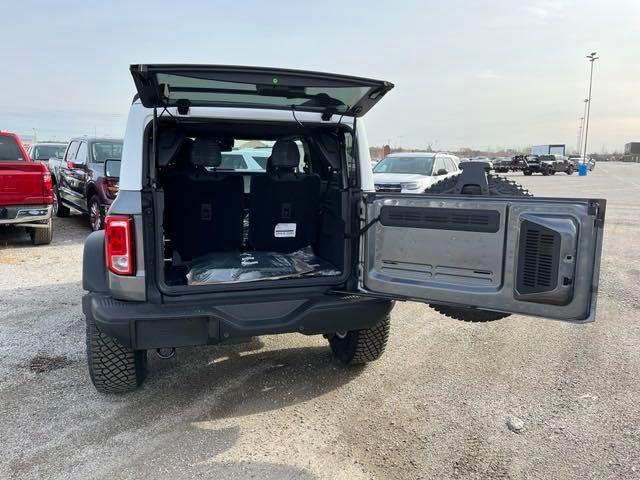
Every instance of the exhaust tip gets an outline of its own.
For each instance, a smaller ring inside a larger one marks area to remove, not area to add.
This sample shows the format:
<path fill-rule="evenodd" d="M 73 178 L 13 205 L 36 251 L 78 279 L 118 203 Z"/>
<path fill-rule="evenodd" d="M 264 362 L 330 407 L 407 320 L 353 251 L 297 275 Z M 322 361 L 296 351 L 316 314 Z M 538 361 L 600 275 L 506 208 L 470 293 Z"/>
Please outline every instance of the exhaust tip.
<path fill-rule="evenodd" d="M 172 347 L 173 348 L 160 348 L 156 349 L 156 353 L 159 358 L 165 360 L 173 358 L 176 354 L 176 349 Z"/>

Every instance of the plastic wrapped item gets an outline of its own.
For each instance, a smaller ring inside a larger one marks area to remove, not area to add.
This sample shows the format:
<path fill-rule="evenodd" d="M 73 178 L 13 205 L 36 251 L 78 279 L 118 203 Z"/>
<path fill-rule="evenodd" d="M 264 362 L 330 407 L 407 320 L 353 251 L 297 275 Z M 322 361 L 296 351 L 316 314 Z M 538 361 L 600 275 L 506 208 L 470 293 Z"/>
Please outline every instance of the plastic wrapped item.
<path fill-rule="evenodd" d="M 188 285 L 198 285 L 254 281 L 268 279 L 291 278 L 305 276 L 333 276 L 341 273 L 328 262 L 315 256 L 310 247 L 288 254 L 272 252 L 225 252 L 209 254 L 194 261 L 190 270 L 187 274 Z"/>

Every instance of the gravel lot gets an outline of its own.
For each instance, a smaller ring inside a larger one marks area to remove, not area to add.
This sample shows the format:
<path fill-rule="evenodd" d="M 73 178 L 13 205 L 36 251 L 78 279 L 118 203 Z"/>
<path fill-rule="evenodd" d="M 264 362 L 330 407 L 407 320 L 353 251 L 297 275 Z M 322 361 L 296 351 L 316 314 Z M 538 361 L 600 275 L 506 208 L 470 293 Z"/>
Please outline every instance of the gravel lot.
<path fill-rule="evenodd" d="M 0 478 L 255 478 L 294 479 L 442 478 L 640 478 L 640 165 L 602 162 L 589 177 L 510 175 L 539 196 L 605 197 L 609 200 L 597 322 L 584 326 L 518 316 L 489 324 L 470 325 L 444 318 L 422 304 L 399 303 L 394 310 L 390 343 L 383 359 L 363 369 L 342 368 L 331 356 L 324 339 L 293 334 L 260 338 L 246 344 L 180 350 L 175 360 L 163 361 L 150 354 L 150 374 L 143 390 L 122 397 L 96 394 L 88 378 L 84 349 L 84 322 L 81 310 L 81 245 L 88 232 L 85 217 L 56 219 L 54 241 L 50 246 L 32 247 L 26 234 L 0 230 L 0 416 L 4 430 L 0 438 Z"/>

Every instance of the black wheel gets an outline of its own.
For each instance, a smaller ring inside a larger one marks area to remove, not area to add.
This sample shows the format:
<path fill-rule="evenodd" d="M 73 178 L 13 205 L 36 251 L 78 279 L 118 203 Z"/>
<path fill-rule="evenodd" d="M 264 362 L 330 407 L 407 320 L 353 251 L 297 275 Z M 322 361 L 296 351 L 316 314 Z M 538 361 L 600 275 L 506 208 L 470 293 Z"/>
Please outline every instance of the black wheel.
<path fill-rule="evenodd" d="M 556 171 L 554 170 L 550 170 L 549 173 L 551 175 L 555 175 Z"/>
<path fill-rule="evenodd" d="M 542 175 L 544 176 L 548 176 L 549 174 L 549 170 L 545 169 L 546 170 L 542 170 Z"/>
<path fill-rule="evenodd" d="M 498 320 L 509 316 L 511 314 L 465 307 L 458 307 L 445 305 L 429 304 L 433 309 L 446 316 L 458 320 L 472 322 L 484 322 Z M 489 191 L 489 196 L 532 196 L 526 189 L 512 181 L 502 177 L 487 175 L 487 180 Z M 458 176 L 452 176 L 437 183 L 428 188 L 426 192 L 432 194 L 454 194 L 458 179 Z M 472 194 L 478 194 L 476 188 L 468 191 Z"/>
<path fill-rule="evenodd" d="M 531 176 L 532 174 L 533 173 L 529 170 L 524 170 L 523 173 L 525 176 Z"/>
<path fill-rule="evenodd" d="M 374 326 L 368 329 L 356 330 L 333 334 L 328 338 L 330 346 L 334 354 L 342 363 L 355 365 L 368 363 L 381 357 L 385 349 L 389 335 L 390 323 L 390 317 L 386 316 Z"/>
<path fill-rule="evenodd" d="M 146 375 L 146 367 L 147 361 L 146 350 L 136 350 L 123 346 L 115 339 L 102 332 L 95 324 L 92 319 L 86 318 L 86 342 L 88 366 L 91 380 L 96 389 L 102 393 L 122 393 L 135 390 L 142 384 Z"/>
<path fill-rule="evenodd" d="M 104 220 L 102 210 L 99 199 L 97 195 L 93 195 L 89 200 L 88 205 L 88 212 L 89 220 L 92 231 L 97 231 L 103 229 Z"/>
<path fill-rule="evenodd" d="M 52 220 L 50 219 L 44 222 L 45 227 L 31 228 L 29 230 L 29 234 L 33 245 L 43 245 L 50 244 L 52 240 L 53 234 Z"/>
<path fill-rule="evenodd" d="M 62 204 L 58 187 L 57 185 L 54 185 L 53 194 L 53 214 L 61 218 L 68 217 L 70 213 L 70 209 Z"/>
<path fill-rule="evenodd" d="M 574 171 L 575 170 L 571 167 L 570 167 L 566 170 L 566 174 L 568 175 L 572 175 Z"/>

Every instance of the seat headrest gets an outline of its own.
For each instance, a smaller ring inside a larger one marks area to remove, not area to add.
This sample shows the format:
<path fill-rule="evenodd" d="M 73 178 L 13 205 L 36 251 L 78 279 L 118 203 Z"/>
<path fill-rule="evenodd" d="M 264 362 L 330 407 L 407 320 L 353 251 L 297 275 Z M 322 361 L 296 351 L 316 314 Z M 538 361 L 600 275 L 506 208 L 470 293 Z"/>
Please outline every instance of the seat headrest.
<path fill-rule="evenodd" d="M 191 152 L 190 156 L 192 164 L 196 166 L 211 167 L 216 167 L 220 166 L 222 159 L 220 146 L 217 139 L 202 137 L 200 137 L 195 139 L 191 148 Z"/>
<path fill-rule="evenodd" d="M 285 168 L 294 168 L 299 165 L 300 155 L 298 147 L 294 141 L 290 140 L 277 140 L 273 146 L 271 155 L 268 161 L 269 165 L 272 169 Z"/>

